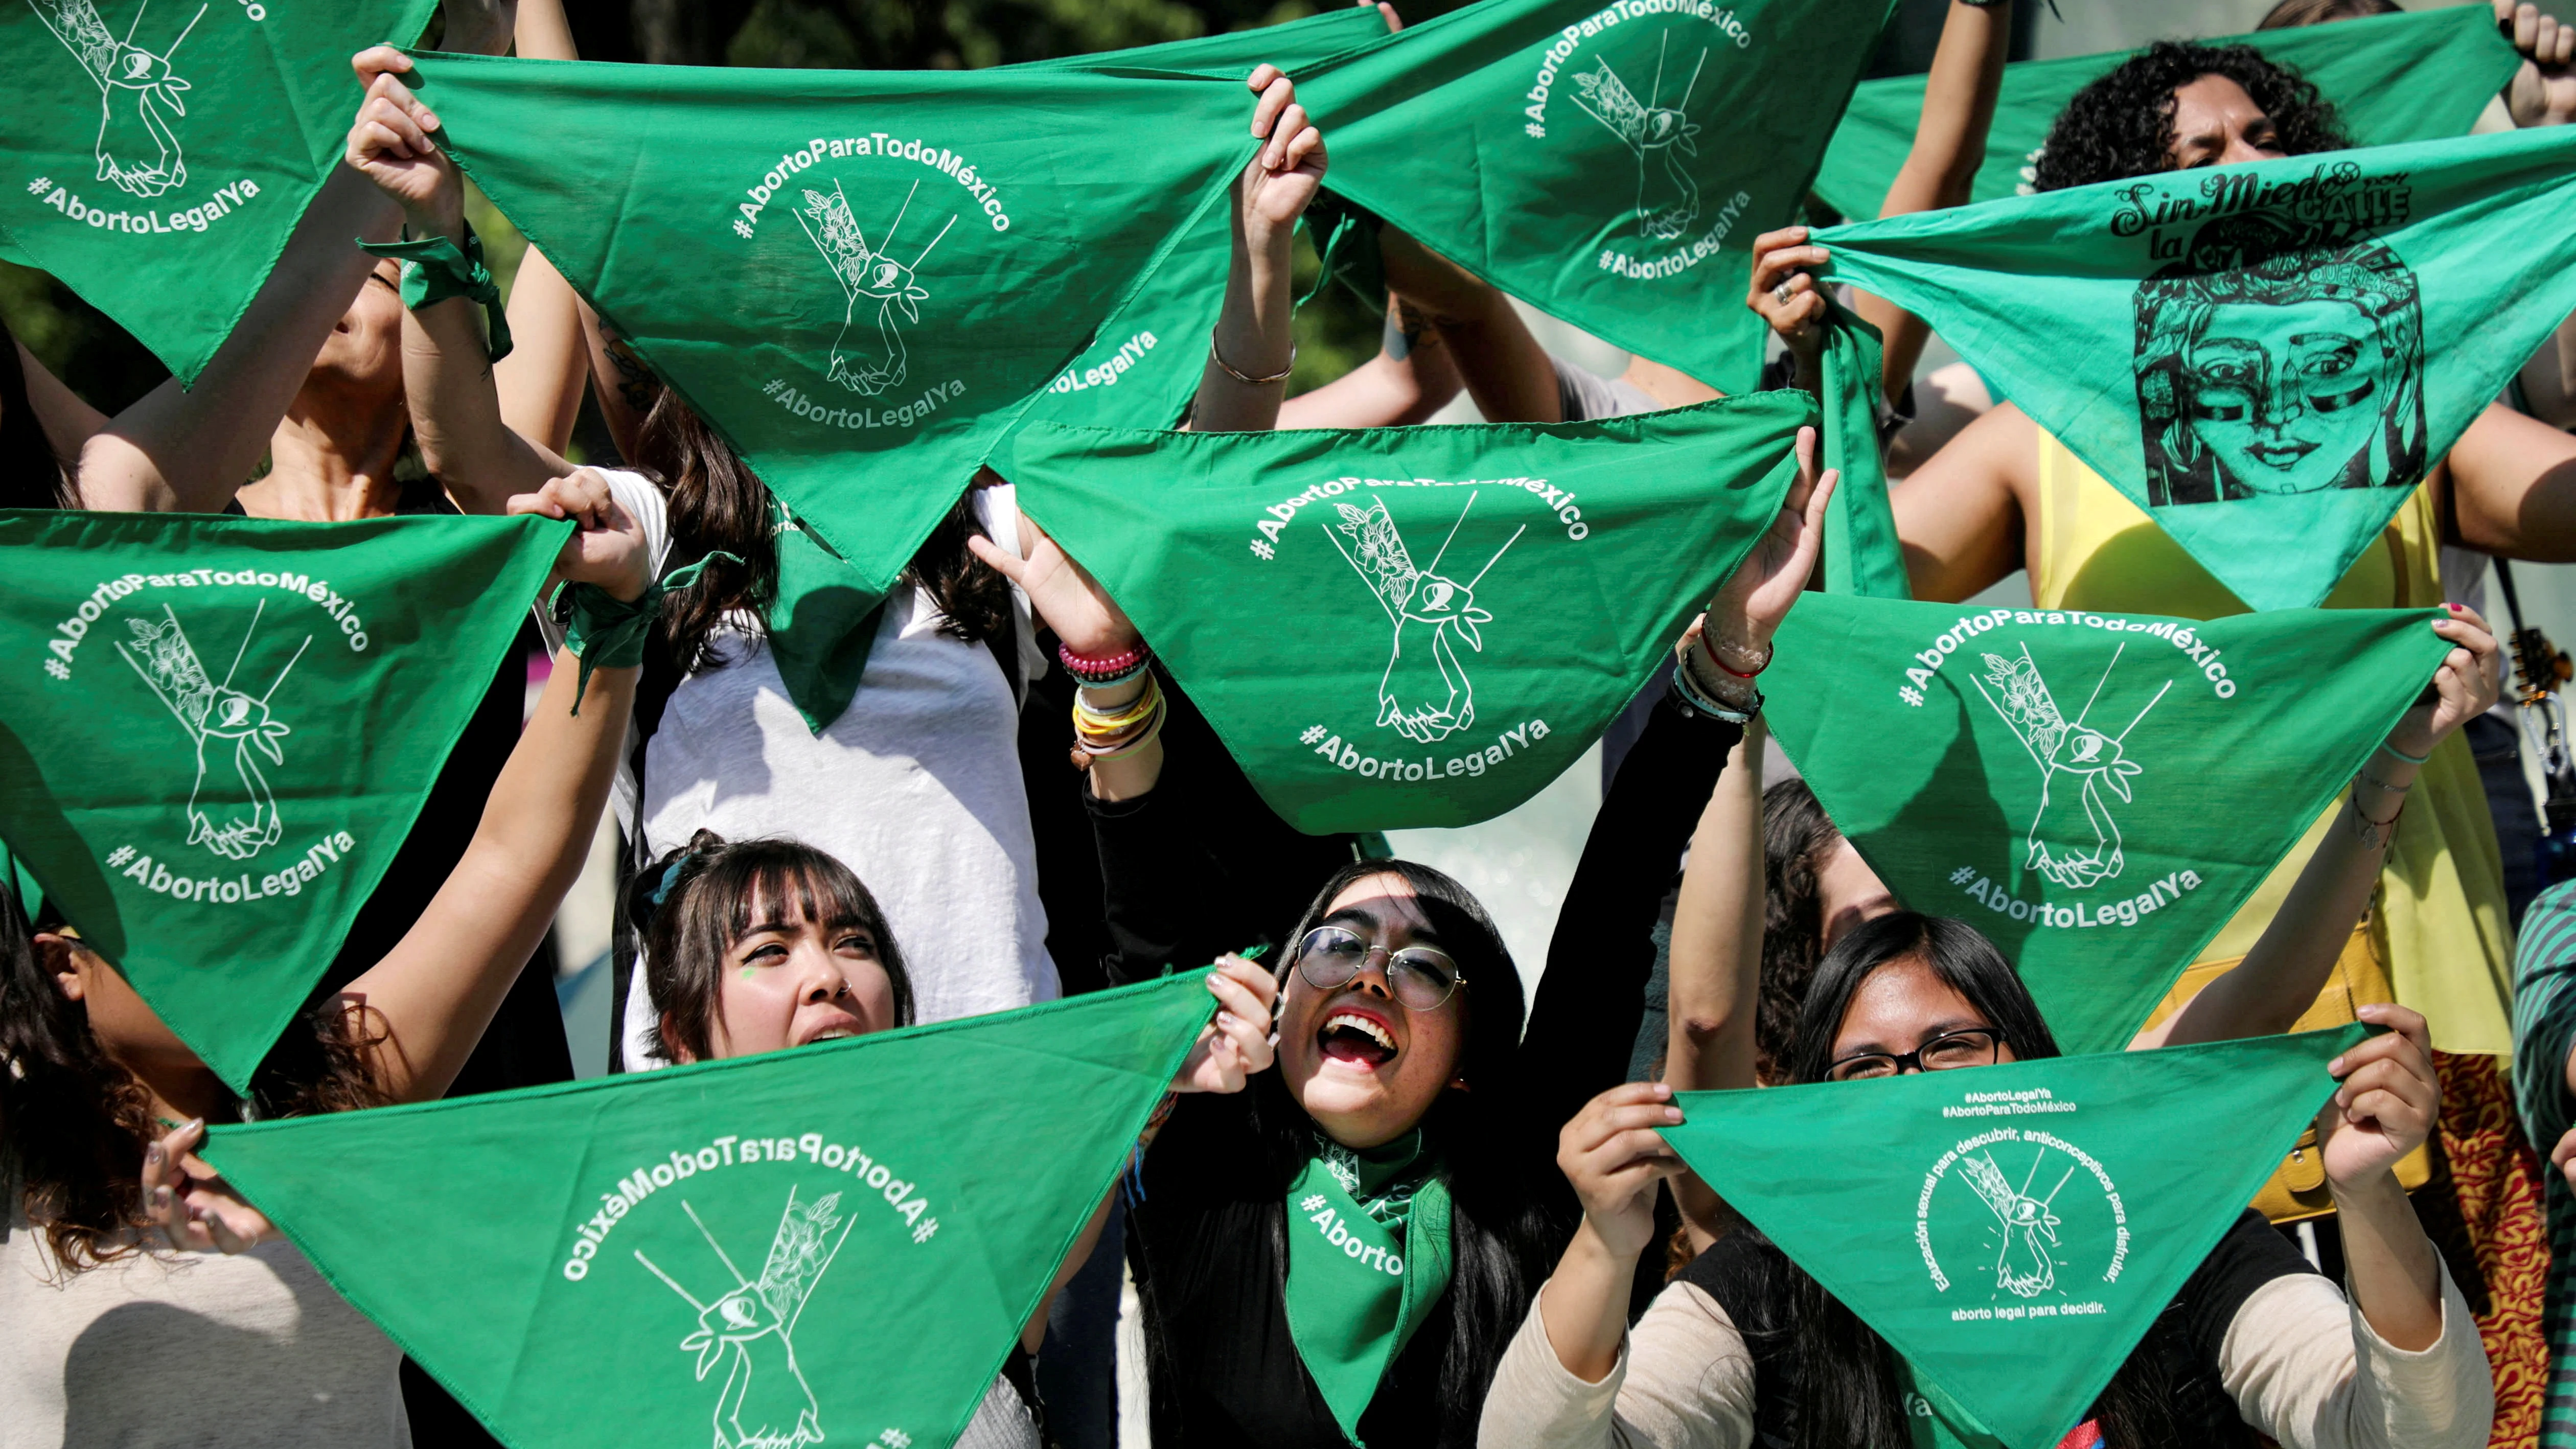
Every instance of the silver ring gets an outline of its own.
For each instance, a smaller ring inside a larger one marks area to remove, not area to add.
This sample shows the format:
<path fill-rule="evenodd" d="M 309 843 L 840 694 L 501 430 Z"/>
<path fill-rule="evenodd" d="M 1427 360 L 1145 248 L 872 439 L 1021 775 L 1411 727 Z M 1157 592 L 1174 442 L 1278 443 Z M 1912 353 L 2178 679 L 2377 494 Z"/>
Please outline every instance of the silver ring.
<path fill-rule="evenodd" d="M 1792 298 L 1792 287 L 1790 281 L 1783 281 L 1774 288 L 1775 301 L 1785 306 Z"/>

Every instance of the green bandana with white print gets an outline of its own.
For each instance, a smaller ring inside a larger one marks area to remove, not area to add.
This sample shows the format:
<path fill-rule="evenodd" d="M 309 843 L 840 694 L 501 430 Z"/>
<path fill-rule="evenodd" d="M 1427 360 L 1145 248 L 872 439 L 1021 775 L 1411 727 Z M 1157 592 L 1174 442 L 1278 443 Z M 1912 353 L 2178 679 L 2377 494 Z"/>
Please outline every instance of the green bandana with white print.
<path fill-rule="evenodd" d="M 1353 1150 L 1324 1138 L 1286 1194 L 1289 1251 L 1283 1306 L 1298 1354 L 1346 1436 L 1360 1446 L 1359 1424 L 1385 1372 L 1446 1291 L 1451 1269 L 1449 1193 L 1418 1127 L 1395 1142 L 1375 1149 Z"/>

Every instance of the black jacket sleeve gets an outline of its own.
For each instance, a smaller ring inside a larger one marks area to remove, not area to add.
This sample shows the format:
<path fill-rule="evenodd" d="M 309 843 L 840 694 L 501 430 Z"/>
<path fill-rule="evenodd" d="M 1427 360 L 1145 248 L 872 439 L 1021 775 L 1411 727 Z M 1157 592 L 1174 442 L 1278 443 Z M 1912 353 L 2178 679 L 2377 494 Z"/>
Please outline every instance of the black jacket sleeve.
<path fill-rule="evenodd" d="M 1122 984 L 1207 964 L 1221 954 L 1257 945 L 1277 946 L 1327 877 L 1356 856 L 1354 836 L 1300 834 L 1268 807 L 1187 697 L 1165 676 L 1167 716 L 1162 735 L 1166 764 L 1155 789 L 1131 801 L 1102 802 L 1083 789 L 1099 854 L 1109 953 L 1103 964 L 1111 983 Z"/>
<path fill-rule="evenodd" d="M 1645 729 L 1619 769 L 1596 818 L 1558 917 L 1547 960 L 1530 1012 L 1532 1047 L 1520 1057 L 1528 1071 L 1524 1086 L 1533 1127 L 1552 1135 L 1592 1097 L 1625 1080 L 1656 953 L 1654 934 L 1663 901 L 1696 825 L 1743 727 L 1682 708 L 1668 692 L 1657 700 Z"/>

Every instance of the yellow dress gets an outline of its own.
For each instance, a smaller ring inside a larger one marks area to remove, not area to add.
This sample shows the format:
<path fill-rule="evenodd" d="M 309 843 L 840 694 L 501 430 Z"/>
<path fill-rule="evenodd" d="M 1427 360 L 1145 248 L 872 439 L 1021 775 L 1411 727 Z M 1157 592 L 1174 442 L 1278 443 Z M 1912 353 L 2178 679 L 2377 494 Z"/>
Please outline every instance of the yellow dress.
<path fill-rule="evenodd" d="M 2512 944 L 2497 840 L 2473 756 L 2464 738 L 2456 734 L 2442 742 L 2422 771 L 2396 834 L 2379 893 L 2395 996 L 2427 1017 L 2435 1044 L 2442 1052 L 2509 1055 Z M 2131 502 L 2044 430 L 2040 430 L 2033 595 L 2038 606 L 2208 619 L 2247 612 L 2247 608 Z M 2439 533 L 2430 490 L 2419 487 L 2335 586 L 2325 608 L 2428 607 L 2443 602 L 2437 564 Z M 2242 957 L 2271 919 L 2343 802 L 2338 799 L 2203 951 L 2201 961 Z"/>

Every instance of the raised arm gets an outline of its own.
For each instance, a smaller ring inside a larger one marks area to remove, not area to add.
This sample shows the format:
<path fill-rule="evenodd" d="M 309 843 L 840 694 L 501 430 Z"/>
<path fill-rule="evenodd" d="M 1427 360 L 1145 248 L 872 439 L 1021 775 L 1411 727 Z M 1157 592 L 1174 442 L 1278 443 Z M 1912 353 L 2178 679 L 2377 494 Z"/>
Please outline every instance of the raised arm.
<path fill-rule="evenodd" d="M 382 1086 L 395 1101 L 428 1100 L 444 1093 L 538 943 L 583 865 L 612 782 L 639 671 L 633 666 L 596 668 L 574 713 L 582 662 L 569 647 L 558 653 L 547 686 L 490 795 L 476 833 L 453 872 L 414 926 L 385 958 L 350 982 L 343 998 L 380 1016 L 387 1037 L 375 1053 Z M 582 527 L 567 544 L 559 577 L 596 585 L 623 602 L 638 600 L 652 577 L 641 526 L 618 507 L 598 473 L 582 470 L 512 504 L 512 511 L 576 518 Z"/>
<path fill-rule="evenodd" d="M 1390 295 L 1380 353 L 1340 378 L 1282 403 L 1278 419 L 1279 428 L 1360 428 L 1423 424 L 1459 394 L 1462 385 L 1454 359 L 1441 333 L 1430 326 L 1427 318 L 1399 298 Z"/>
<path fill-rule="evenodd" d="M 1232 253 L 1224 299 L 1189 426 L 1207 432 L 1270 430 L 1276 423 L 1294 353 L 1291 259 L 1296 223 L 1319 187 L 1328 163 L 1324 140 L 1296 99 L 1293 84 L 1277 67 L 1262 64 L 1246 82 L 1258 96 L 1250 130 L 1263 143 L 1233 187 Z"/>
<path fill-rule="evenodd" d="M 1764 917 L 1763 792 L 1763 728 L 1758 721 L 1746 729 L 1699 818 L 1684 871 L 1671 932 L 1665 1082 L 1682 1091 L 1738 1089 L 1756 1086 L 1756 1026 Z"/>
<path fill-rule="evenodd" d="M 2012 29 L 2011 0 L 1980 6 L 1964 0 L 1952 0 L 1926 83 L 1922 112 L 1909 154 L 1890 186 L 1878 215 L 1887 217 L 1965 205 L 1970 200 L 1975 176 L 1984 162 Z M 1885 388 L 1891 402 L 1899 397 L 1909 383 L 1931 329 L 1922 320 L 1885 299 L 1855 291 L 1852 310 L 1882 332 Z"/>
<path fill-rule="evenodd" d="M 1817 432 L 1803 427 L 1797 440 L 1798 479 L 1762 536 L 1683 640 L 1677 663 L 1691 692 L 1738 715 L 1734 721 L 1704 713 L 1670 694 L 1658 702 L 1646 730 L 1622 765 L 1594 822 L 1562 907 L 1529 1018 L 1549 1023 L 1550 1043 L 1521 1087 L 1536 1122 L 1567 1122 L 1590 1098 L 1623 1078 L 1639 1024 L 1652 962 L 1651 928 L 1676 864 L 1759 700 L 1753 677 L 1767 667 L 1777 626 L 1802 591 L 1821 544 L 1823 510 L 1839 475 L 1816 472 Z"/>
<path fill-rule="evenodd" d="M 460 295 L 412 310 L 403 331 L 405 393 L 424 463 L 464 512 L 500 513 L 511 496 L 533 493 L 574 465 L 513 429 L 504 414 L 480 304 Z M 410 58 L 389 47 L 376 47 L 354 58 L 367 89 L 349 136 L 345 161 L 400 208 L 407 237 L 416 240 L 443 237 L 461 249 L 466 245 L 462 177 L 438 140 L 439 119 L 400 78 L 413 68 Z M 554 366 L 558 375 L 538 381 L 541 398 L 530 410 L 550 422 L 563 388 L 577 389 L 577 313 L 564 313 L 540 341 L 560 354 L 535 366 Z"/>
<path fill-rule="evenodd" d="M 2501 653 L 2481 617 L 2459 605 L 2448 605 L 2452 615 L 2430 626 L 2455 645 L 2433 678 L 2433 701 L 2412 707 L 2355 776 L 2340 812 L 2302 871 L 2281 908 L 2243 961 L 2205 986 L 2180 1012 L 2137 1038 L 2132 1047 L 2153 1047 L 2287 1032 L 2323 989 L 2353 927 L 2367 904 L 2419 767 L 2413 760 L 2428 757 L 2441 741 L 2494 704 L 2500 689 Z"/>
<path fill-rule="evenodd" d="M 1380 255 L 1389 290 L 1426 316 L 1446 344 L 1463 387 L 1485 420 L 1498 422 L 1557 423 L 1563 421 L 1563 401 L 1554 362 L 1505 296 L 1389 224 L 1379 230 Z"/>
<path fill-rule="evenodd" d="M 2455 543 L 2496 556 L 2544 562 L 2576 562 L 2576 437 L 2501 406 L 2490 406 L 2468 427 L 2449 454 L 2435 486 L 2446 487 Z"/>
<path fill-rule="evenodd" d="M 507 321 L 515 347 L 493 367 L 503 423 L 539 447 L 561 455 L 569 445 L 587 378 L 588 351 L 579 297 L 543 253 L 531 246 L 523 255 L 509 293 Z M 520 0 L 515 25 L 515 54 L 521 58 L 575 60 L 579 58 L 560 0 Z M 406 358 L 415 345 L 406 327 Z"/>
<path fill-rule="evenodd" d="M 313 366 L 314 358 L 376 262 L 350 240 L 392 238 L 399 215 L 365 179 L 339 170 L 326 181 L 247 310 L 190 389 L 171 379 L 107 422 L 81 444 L 75 485 L 83 507 L 104 511 L 221 512 L 267 451 L 272 433 Z"/>

